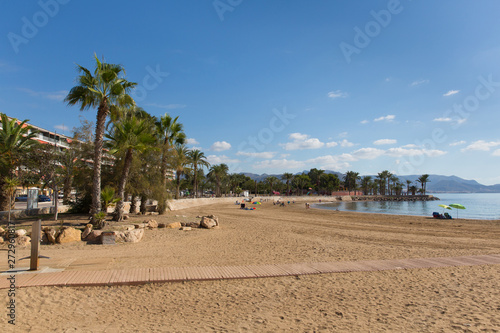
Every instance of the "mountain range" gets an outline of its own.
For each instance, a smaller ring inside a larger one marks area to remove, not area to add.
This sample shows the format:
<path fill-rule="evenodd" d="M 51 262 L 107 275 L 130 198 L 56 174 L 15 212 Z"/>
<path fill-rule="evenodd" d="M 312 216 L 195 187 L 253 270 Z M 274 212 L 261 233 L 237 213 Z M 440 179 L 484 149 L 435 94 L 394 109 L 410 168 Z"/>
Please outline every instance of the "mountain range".
<path fill-rule="evenodd" d="M 483 185 L 474 180 L 468 180 L 455 176 L 429 175 L 429 182 L 426 184 L 428 193 L 500 193 L 500 184 L 492 185 Z M 261 181 L 270 176 L 274 176 L 281 180 L 282 174 L 261 174 L 261 175 L 250 173 L 243 173 L 244 175 L 249 177 L 253 180 Z M 420 184 L 415 180 L 422 175 L 407 175 L 405 176 L 398 176 L 401 181 L 406 186 L 406 180 L 412 181 L 414 185 L 420 188 Z M 325 170 L 326 173 L 336 174 L 341 179 L 343 179 L 344 174 L 335 171 Z M 295 174 L 308 173 L 308 170 L 301 172 Z M 376 175 L 370 175 L 373 179 Z"/>

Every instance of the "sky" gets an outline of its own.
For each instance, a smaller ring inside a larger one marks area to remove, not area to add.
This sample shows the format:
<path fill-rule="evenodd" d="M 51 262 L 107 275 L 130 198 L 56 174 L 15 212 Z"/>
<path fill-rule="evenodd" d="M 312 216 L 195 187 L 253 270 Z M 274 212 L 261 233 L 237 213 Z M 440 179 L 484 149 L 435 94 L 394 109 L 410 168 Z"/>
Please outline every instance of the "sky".
<path fill-rule="evenodd" d="M 139 83 L 132 95 L 138 105 L 158 118 L 168 112 L 184 124 L 189 147 L 201 149 L 212 164 L 227 163 L 230 171 L 275 174 L 299 172 L 313 168 L 370 175 L 386 170 L 398 175 L 421 174 L 454 175 L 489 185 L 500 183 L 500 26 L 498 1 L 428 0 L 370 1 L 241 0 L 99 1 L 51 0 L 29 1 L 3 0 L 0 4 L 0 112 L 43 128 L 70 136 L 83 118 L 95 122 L 96 110 L 81 111 L 64 103 L 63 99 L 76 83 L 76 63 L 93 70 L 94 54 L 110 63 L 120 64 L 126 69 L 126 79 Z"/>

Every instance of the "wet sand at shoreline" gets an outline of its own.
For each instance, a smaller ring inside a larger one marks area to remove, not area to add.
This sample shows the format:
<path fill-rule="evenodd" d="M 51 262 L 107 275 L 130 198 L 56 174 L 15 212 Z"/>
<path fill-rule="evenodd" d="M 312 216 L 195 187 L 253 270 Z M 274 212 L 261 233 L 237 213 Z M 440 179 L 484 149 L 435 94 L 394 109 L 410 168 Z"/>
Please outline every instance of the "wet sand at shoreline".
<path fill-rule="evenodd" d="M 156 284 L 139 286 L 66 288 L 52 287 L 23 288 L 17 290 L 17 331 L 90 331 L 101 332 L 155 331 L 162 332 L 220 331 L 225 332 L 334 331 L 433 331 L 500 331 L 500 265 L 459 267 L 371 272 L 359 272 L 291 277 Z M 252 265 L 307 262 L 373 260 L 382 259 L 456 256 L 500 253 L 500 221 L 442 220 L 420 217 L 341 212 L 305 208 L 303 202 L 280 208 L 268 202 L 258 206 L 256 211 L 239 210 L 235 204 L 218 204 L 171 212 L 164 216 L 131 216 L 130 224 L 153 218 L 159 222 L 194 221 L 196 216 L 212 214 L 219 216 L 221 229 L 184 231 L 169 229 L 146 230 L 143 240 L 138 244 L 99 245 L 74 244 L 42 246 L 41 253 L 53 259 L 40 261 L 40 265 L 69 270 L 96 270 L 143 267 Z M 17 258 L 28 255 L 29 250 L 21 250 Z M 4 269 L 6 260 L 1 260 L 0 269 Z M 0 323 L 2 328 L 7 325 L 4 317 Z"/>

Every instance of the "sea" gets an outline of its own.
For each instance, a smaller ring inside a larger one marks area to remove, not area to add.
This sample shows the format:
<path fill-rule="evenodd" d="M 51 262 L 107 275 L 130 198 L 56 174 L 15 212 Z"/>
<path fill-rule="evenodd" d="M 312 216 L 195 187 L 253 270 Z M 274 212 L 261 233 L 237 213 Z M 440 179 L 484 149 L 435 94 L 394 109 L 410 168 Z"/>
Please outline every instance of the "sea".
<path fill-rule="evenodd" d="M 348 202 L 344 201 L 325 203 L 316 203 L 312 206 L 315 208 L 370 213 L 419 216 L 427 216 L 432 217 L 432 212 L 437 212 L 441 214 L 447 211 L 455 220 L 456 218 L 490 220 L 500 220 L 500 193 L 429 193 L 441 200 L 435 201 L 403 201 L 399 202 L 393 201 L 360 201 Z M 449 205 L 454 203 L 461 204 L 467 209 L 456 209 L 448 210 L 438 206 L 441 204 Z"/>

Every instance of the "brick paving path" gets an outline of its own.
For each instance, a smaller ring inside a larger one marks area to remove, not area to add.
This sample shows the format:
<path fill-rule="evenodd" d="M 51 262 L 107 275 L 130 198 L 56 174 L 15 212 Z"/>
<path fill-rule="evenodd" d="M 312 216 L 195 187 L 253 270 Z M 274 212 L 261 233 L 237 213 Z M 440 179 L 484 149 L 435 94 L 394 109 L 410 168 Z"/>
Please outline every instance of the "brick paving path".
<path fill-rule="evenodd" d="M 156 283 L 209 280 L 234 279 L 293 276 L 312 274 L 339 273 L 346 272 L 391 270 L 459 266 L 467 266 L 500 264 L 500 254 L 492 254 L 488 255 L 467 256 L 444 258 L 426 258 L 378 260 L 347 262 L 330 262 L 262 265 L 240 266 L 181 267 L 149 268 L 141 268 L 117 270 L 91 271 L 69 271 L 42 273 L 31 272 L 27 273 L 17 273 L 15 281 L 16 288 L 39 286 L 98 286 L 121 285 L 136 285 L 150 283 Z M 10 285 L 8 272 L 4 272 L 0 277 L 0 289 L 8 289 Z"/>

